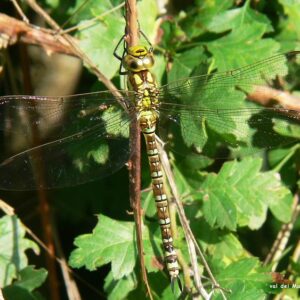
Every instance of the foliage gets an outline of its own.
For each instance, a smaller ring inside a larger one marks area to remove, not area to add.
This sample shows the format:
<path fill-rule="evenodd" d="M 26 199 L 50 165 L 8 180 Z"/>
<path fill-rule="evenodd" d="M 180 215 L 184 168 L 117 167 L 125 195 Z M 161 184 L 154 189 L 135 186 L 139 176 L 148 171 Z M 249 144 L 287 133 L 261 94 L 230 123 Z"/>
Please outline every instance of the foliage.
<path fill-rule="evenodd" d="M 37 255 L 39 252 L 39 248 L 34 242 L 26 238 L 25 235 L 26 230 L 20 221 L 15 215 L 11 216 L 6 215 L 0 219 L 0 228 L 1 266 L 1 273 L 0 277 L 2 289 L 4 286 L 3 293 L 5 299 L 41 299 L 39 295 L 34 290 L 42 285 L 47 276 L 47 271 L 44 269 L 35 269 L 35 267 L 28 264 L 28 260 L 25 251 L 29 249 L 33 250 Z"/>
<path fill-rule="evenodd" d="M 203 250 L 214 275 L 223 288 L 230 290 L 227 299 L 265 299 L 268 294 L 286 292 L 269 288 L 272 281 L 270 273 L 271 266 L 262 267 L 262 262 L 266 256 L 282 223 L 291 221 L 293 196 L 299 186 L 299 143 L 292 143 L 283 148 L 269 150 L 254 156 L 249 155 L 247 150 L 256 150 L 249 136 L 253 136 L 255 130 L 238 131 L 239 125 L 229 118 L 227 124 L 238 129 L 232 133 L 227 133 L 227 127 L 221 128 L 212 120 L 203 120 L 202 139 L 195 140 L 192 134 L 182 137 L 184 132 L 177 129 L 174 138 L 174 153 L 170 152 L 170 159 L 179 192 L 192 229 Z M 221 72 L 247 65 L 284 51 L 299 49 L 299 21 L 300 9 L 298 1 L 202 1 L 198 0 L 189 5 L 179 1 L 171 2 L 172 8 L 166 12 L 172 17 L 161 18 L 154 1 L 139 1 L 140 26 L 154 44 L 156 61 L 154 70 L 161 85 L 200 73 Z M 127 175 L 124 170 L 102 181 L 52 193 L 63 236 L 68 236 L 70 231 L 76 236 L 69 262 L 74 269 L 84 267 L 90 271 L 100 269 L 103 287 L 108 299 L 142 299 L 145 294 L 140 278 L 134 223 L 131 216 L 125 213 L 129 208 Z M 118 76 L 119 62 L 111 56 L 115 47 L 124 32 L 123 10 L 113 10 L 121 1 L 99 0 L 91 1 L 78 12 L 83 0 L 72 1 L 46 0 L 44 4 L 60 24 L 75 12 L 72 23 L 82 25 L 95 16 L 101 16 L 95 25 L 77 33 L 81 48 L 104 74 L 121 88 L 124 80 Z M 12 235 L 11 223 L 17 220 L 6 217 L 0 220 L 8 230 L 0 229 L 1 271 L 6 270 L 6 278 L 2 273 L 1 280 L 4 291 L 17 297 L 18 293 L 31 293 L 44 279 L 45 271 L 28 266 L 24 251 L 29 248 L 36 250 L 36 245 L 24 238 L 24 230 L 19 229 L 17 239 L 20 245 L 18 255 L 20 266 L 10 262 L 13 245 L 7 242 L 5 233 Z M 143 191 L 143 207 L 146 216 L 143 229 L 143 237 L 146 264 L 151 288 L 155 299 L 174 299 L 168 276 L 162 269 L 162 252 L 159 228 L 155 219 L 155 209 L 151 191 Z M 241 159 L 224 162 L 186 151 L 190 146 L 199 149 L 208 148 L 214 154 L 219 140 L 244 141 L 246 146 L 236 154 L 235 149 L 230 149 L 232 156 Z M 299 140 L 299 126 L 275 119 L 273 130 L 282 139 L 292 138 Z M 90 156 L 102 165 L 107 158 L 108 148 L 88 150 L 81 148 L 73 155 L 78 156 L 79 168 Z M 241 92 L 224 90 L 214 97 L 232 97 L 231 107 L 257 107 L 248 103 Z M 83 77 L 84 85 L 78 88 L 78 92 L 87 92 L 104 87 L 86 71 Z M 188 252 L 182 229 L 178 226 L 176 244 L 188 263 Z M 142 179 L 143 189 L 151 186 L 146 158 L 142 162 Z M 299 263 L 294 262 L 292 267 L 295 283 L 298 279 Z M 285 271 L 289 262 L 287 257 L 281 259 L 279 271 Z M 300 227 L 296 223 L 289 249 L 294 249 L 294 240 Z M 227 103 L 207 103 L 207 108 L 226 107 Z M 194 120 L 189 120 L 183 125 L 192 132 Z M 291 86 L 299 89 L 299 79 L 294 79 Z M 213 299 L 223 299 L 216 289 Z M 1 242 L 8 247 L 6 253 L 1 246 Z M 92 216 L 94 212 L 98 214 L 97 220 Z M 111 265 L 109 273 L 104 266 Z M 294 297 L 295 291 L 286 291 Z M 188 153 L 184 157 L 176 152 Z M 80 231 L 75 232 L 74 227 L 80 227 Z M 32 295 L 28 299 L 39 299 Z M 290 251 L 285 256 L 292 256 Z"/>

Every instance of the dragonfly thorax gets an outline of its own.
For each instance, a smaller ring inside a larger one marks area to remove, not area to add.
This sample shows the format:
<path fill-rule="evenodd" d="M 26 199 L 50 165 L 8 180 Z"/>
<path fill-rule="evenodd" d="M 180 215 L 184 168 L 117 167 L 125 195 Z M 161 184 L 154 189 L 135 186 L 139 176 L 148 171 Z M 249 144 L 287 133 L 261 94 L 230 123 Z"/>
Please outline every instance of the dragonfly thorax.
<path fill-rule="evenodd" d="M 158 107 L 159 103 L 158 98 L 158 91 L 155 77 L 149 70 L 154 64 L 152 49 L 148 50 L 148 48 L 144 46 L 132 46 L 127 49 L 127 53 L 124 57 L 122 63 L 124 67 L 128 72 L 128 81 L 131 89 L 136 91 L 135 104 L 137 115 L 142 132 L 147 133 L 154 133 L 156 124 L 158 117 Z"/>
<path fill-rule="evenodd" d="M 135 73 L 138 72 L 148 70 L 154 65 L 154 59 L 153 55 L 152 50 L 148 50 L 147 47 L 143 46 L 133 46 L 128 48 L 127 53 L 124 57 L 122 63 L 124 67 L 127 71 Z"/>
<path fill-rule="evenodd" d="M 142 111 L 138 114 L 138 118 L 141 130 L 144 133 L 152 133 L 154 132 L 156 128 L 156 124 L 158 116 L 157 112 L 154 110 L 145 110 L 147 111 Z"/>

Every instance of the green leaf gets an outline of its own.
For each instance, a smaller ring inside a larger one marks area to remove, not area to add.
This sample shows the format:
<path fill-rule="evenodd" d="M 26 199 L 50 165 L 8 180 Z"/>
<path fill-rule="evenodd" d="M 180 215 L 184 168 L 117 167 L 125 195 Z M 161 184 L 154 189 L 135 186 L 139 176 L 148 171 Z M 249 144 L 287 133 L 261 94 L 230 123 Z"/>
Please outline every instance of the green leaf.
<path fill-rule="evenodd" d="M 236 230 L 236 226 L 248 226 L 252 229 L 258 229 L 265 221 L 268 207 L 270 208 L 275 217 L 281 221 L 288 222 L 291 217 L 291 210 L 292 196 L 289 190 L 281 184 L 280 177 L 275 172 L 260 172 L 262 165 L 262 160 L 255 158 L 247 158 L 240 162 L 233 161 L 225 163 L 218 174 L 212 173 L 208 175 L 201 188 L 203 203 L 204 216 L 210 225 L 222 228 L 226 227 L 231 230 Z"/>
<path fill-rule="evenodd" d="M 298 0 L 279 0 L 278 2 L 281 4 L 284 11 L 284 14 L 280 16 L 280 21 L 279 23 L 280 31 L 277 37 L 277 39 L 281 42 L 283 50 L 287 51 L 299 49 L 300 43 L 299 44 L 300 32 L 300 27 L 299 23 L 300 13 L 300 4 Z"/>
<path fill-rule="evenodd" d="M 293 187 L 297 185 L 297 181 L 299 178 L 297 168 L 297 161 L 299 157 L 300 144 L 297 144 L 292 147 L 286 148 L 274 149 L 268 153 L 268 157 L 269 165 L 273 168 L 280 171 L 281 180 L 285 185 L 289 187 Z"/>
<path fill-rule="evenodd" d="M 198 218 L 195 214 L 196 209 L 194 206 L 191 208 L 186 207 L 185 211 L 187 215 L 192 215 L 188 218 L 191 225 L 192 230 L 194 234 L 197 238 L 200 244 L 202 249 L 211 257 L 214 262 L 217 261 L 223 264 L 227 265 L 235 261 L 239 258 L 248 257 L 249 255 L 241 243 L 238 239 L 233 233 L 229 233 L 227 230 L 223 231 L 219 229 L 214 229 L 205 221 L 203 217 Z"/>
<path fill-rule="evenodd" d="M 190 39 L 197 37 L 202 34 L 207 30 L 209 25 L 215 16 L 221 14 L 233 5 L 234 1 L 230 0 L 225 1 L 219 0 L 211 0 L 209 1 L 198 1 L 197 6 L 193 10 L 188 12 L 185 17 L 181 23 L 181 25 L 187 34 Z"/>
<path fill-rule="evenodd" d="M 148 191 L 143 191 L 142 193 L 142 197 L 143 209 L 148 217 L 152 217 L 156 216 L 156 208 L 152 189 Z"/>
<path fill-rule="evenodd" d="M 240 300 L 241 294 L 243 295 L 243 299 L 252 300 L 265 300 L 267 295 L 267 293 L 262 289 L 258 289 L 255 287 L 250 286 L 246 285 L 242 282 L 237 281 L 239 282 L 233 282 L 229 285 L 230 289 L 230 300 Z M 220 300 L 223 299 L 219 294 L 217 298 L 216 296 L 216 300 Z"/>
<path fill-rule="evenodd" d="M 160 42 L 160 46 L 165 49 L 165 51 L 172 53 L 176 52 L 177 47 L 184 41 L 186 40 L 186 34 L 175 20 L 166 20 L 166 21 L 162 23 L 160 28 L 163 33 L 162 39 Z"/>
<path fill-rule="evenodd" d="M 287 26 L 287 29 L 298 32 L 300 35 L 300 25 L 298 21 L 300 16 L 300 4 L 298 0 L 279 0 L 278 2 L 283 6 L 285 14 L 285 15 L 289 17 L 285 19 L 288 20 L 289 24 L 289 26 Z"/>
<path fill-rule="evenodd" d="M 155 77 L 158 83 L 162 82 L 162 79 L 165 74 L 166 66 L 166 60 L 164 56 L 158 53 L 155 56 L 155 63 L 152 70 L 155 75 Z"/>
<path fill-rule="evenodd" d="M 186 195 L 188 195 L 193 192 L 193 190 L 190 185 L 186 178 L 185 178 L 184 174 L 181 173 L 179 169 L 176 165 L 174 160 L 171 160 L 172 169 L 174 177 L 175 179 L 176 177 L 176 187 L 178 191 L 179 195 L 180 195 L 183 197 Z"/>
<path fill-rule="evenodd" d="M 212 42 L 207 43 L 208 50 L 212 53 L 215 61 L 215 64 L 219 71 L 226 71 L 250 64 L 273 55 L 278 51 L 280 47 L 278 43 L 271 39 L 262 39 L 263 34 L 265 34 L 267 30 L 267 26 L 262 24 L 246 24 L 238 28 L 227 35 Z"/>
<path fill-rule="evenodd" d="M 168 74 L 168 81 L 171 82 L 177 80 L 181 78 L 186 78 L 191 75 L 192 71 L 197 67 L 199 67 L 200 62 L 205 58 L 204 53 L 203 47 L 202 46 L 200 47 L 194 47 L 193 49 L 185 51 L 181 53 L 174 56 L 173 59 L 172 69 L 171 70 Z"/>
<path fill-rule="evenodd" d="M 293 138 L 300 139 L 300 126 L 296 124 L 293 124 L 289 122 L 282 120 L 276 120 L 275 124 L 274 125 L 274 131 L 278 132 L 281 135 Z"/>
<path fill-rule="evenodd" d="M 290 261 L 290 265 L 293 273 L 297 273 L 300 274 L 300 263 L 298 262 Z"/>
<path fill-rule="evenodd" d="M 237 225 L 237 213 L 235 205 L 232 198 L 228 195 L 229 191 L 222 186 L 220 181 L 224 181 L 216 175 L 210 174 L 202 185 L 203 191 L 204 214 L 206 219 L 211 226 L 217 225 L 218 227 L 222 228 L 226 227 L 231 230 L 235 230 Z"/>
<path fill-rule="evenodd" d="M 212 109 L 218 113 L 218 109 L 249 108 L 245 96 L 236 86 L 231 91 L 220 89 L 219 93 L 207 92 L 199 97 L 182 98 L 180 104 L 190 105 L 194 101 L 203 101 L 203 118 L 193 118 L 192 111 L 182 123 L 184 130 L 177 128 L 177 136 L 170 135 L 170 144 L 178 149 L 188 150 L 184 142 L 199 153 L 171 161 L 177 185 L 184 202 L 184 207 L 196 238 L 204 248 L 210 265 L 222 287 L 231 289 L 231 293 L 224 293 L 228 299 L 265 299 L 264 285 L 269 279 L 266 271 L 260 270 L 258 261 L 250 258 L 239 260 L 248 256 L 249 251 L 261 254 L 272 243 L 263 230 L 256 233 L 242 227 L 236 235 L 230 231 L 245 225 L 256 230 L 263 223 L 268 209 L 273 213 L 269 215 L 265 228 L 273 232 L 277 231 L 274 220 L 289 221 L 291 206 L 291 194 L 282 184 L 289 186 L 291 191 L 297 190 L 299 150 L 287 147 L 262 153 L 264 163 L 253 160 L 228 163 L 221 167 L 222 161 L 204 160 L 204 155 L 214 154 L 225 144 L 231 154 L 241 153 L 240 148 L 258 147 L 254 140 L 258 129 L 251 126 L 252 115 L 249 120 L 227 116 L 223 120 L 205 114 L 206 108 Z M 262 1 L 208 0 L 195 0 L 191 6 L 184 1 L 173 1 L 166 14 L 161 11 L 158 19 L 156 1 L 138 0 L 140 26 L 152 42 L 155 38 L 155 72 L 159 80 L 164 82 L 193 75 L 201 69 L 212 77 L 214 71 L 230 70 L 266 58 L 276 52 L 299 47 L 299 0 Z M 146 295 L 142 288 L 142 280 L 133 272 L 138 271 L 138 265 L 134 268 L 136 256 L 135 226 L 131 223 L 119 222 L 101 216 L 97 229 L 93 233 L 79 237 L 80 245 L 75 252 L 74 261 L 95 268 L 106 263 L 112 263 L 113 269 L 106 278 L 104 287 L 109 299 L 144 299 Z M 112 56 L 114 47 L 124 33 L 124 8 L 112 11 L 122 0 L 95 0 L 89 2 L 78 15 L 71 19 L 84 24 L 94 16 L 101 16 L 94 26 L 79 33 L 83 52 L 109 77 L 118 72 L 120 62 Z M 103 182 L 60 192 L 60 204 L 72 199 L 68 207 L 81 221 L 89 210 L 99 211 L 98 205 L 105 207 L 107 213 L 124 219 L 124 210 L 129 207 L 129 202 L 121 200 L 128 186 L 125 176 L 120 175 Z M 79 163 L 80 171 L 85 172 L 88 179 L 99 166 L 108 175 L 113 166 L 126 160 L 118 160 L 126 150 L 114 139 L 109 139 L 110 134 L 121 139 L 129 137 L 118 129 L 123 126 L 111 126 L 113 111 L 108 111 L 104 127 L 95 127 L 99 139 L 89 139 L 89 143 L 74 144 L 74 151 L 78 150 L 77 157 L 84 157 Z M 173 299 L 177 296 L 172 293 L 167 272 L 159 270 L 157 263 L 162 254 L 159 226 L 153 218 L 145 218 L 143 231 L 145 259 L 151 288 L 155 299 Z M 269 132 L 289 142 L 286 137 L 299 138 L 298 126 L 273 120 Z M 57 16 L 62 19 L 60 24 L 64 23 L 67 9 L 76 3 L 76 9 L 86 0 L 67 1 L 47 0 L 42 2 L 58 9 L 48 12 L 58 21 Z M 2 289 L 7 299 L 36 299 L 34 294 L 19 286 L 14 285 Z M 14 278 L 18 277 L 19 266 L 9 260 L 14 257 L 10 253 L 5 258 L 8 262 L 0 265 L 1 270 Z M 156 215 L 152 190 L 143 194 L 146 198 L 144 203 L 147 217 Z M 27 272 L 21 278 L 27 288 L 37 286 L 38 274 L 26 267 Z M 84 82 L 79 85 L 81 91 L 91 91 L 95 77 L 84 73 Z M 74 198 L 94 199 L 91 208 L 78 210 Z M 3 244 L 0 230 L 0 249 L 2 262 L 5 246 L 19 237 L 12 234 Z M 279 174 L 274 172 L 261 172 L 261 166 L 266 170 L 281 162 L 285 163 Z M 187 261 L 186 242 L 183 238 L 175 243 Z M 299 89 L 298 72 L 295 67 L 293 84 L 286 88 Z M 87 121 L 85 125 L 78 124 L 78 132 L 93 126 Z M 210 289 L 211 283 L 203 277 L 204 288 Z M 284 171 L 290 173 L 291 179 L 287 182 L 283 176 Z M 244 248 L 238 238 L 240 234 L 246 246 L 251 245 L 249 249 Z M 212 299 L 223 299 L 215 289 Z M 192 201 L 200 194 L 204 201 Z M 293 299 L 297 299 L 297 289 L 293 289 Z M 11 276 L 11 264 L 15 270 L 16 276 Z M 295 276 L 299 269 L 298 265 L 292 269 Z M 150 178 L 149 173 L 144 180 L 148 185 Z M 114 83 L 126 80 L 116 77 Z M 1 144 L 7 145 L 10 140 L 4 139 Z M 269 84 L 274 78 L 268 78 L 264 83 Z M 269 163 L 269 156 L 273 156 L 274 163 Z M 144 159 L 145 173 L 149 169 Z M 177 231 L 180 237 L 182 230 L 180 226 Z M 65 173 L 72 180 L 72 173 Z M 120 201 L 114 206 L 114 198 Z M 172 67 L 170 73 L 164 71 Z M 119 118 L 113 117 L 117 124 Z M 108 202 L 104 199 L 110 194 Z M 258 244 L 258 237 L 263 237 Z M 118 187 L 110 190 L 110 186 Z M 123 51 L 122 44 L 119 53 Z M 270 147 L 276 146 L 276 141 Z M 102 165 L 109 160 L 109 164 Z"/>
<path fill-rule="evenodd" d="M 113 106 L 104 111 L 102 118 L 106 125 L 106 130 L 108 134 L 114 136 L 118 136 L 126 138 L 129 138 L 129 126 L 127 118 L 124 118 L 124 113 L 121 109 L 117 109 Z M 111 126 L 111 121 L 112 119 L 117 126 Z M 121 127 L 118 125 L 122 124 L 122 126 Z"/>
<path fill-rule="evenodd" d="M 97 144 L 99 145 L 95 145 L 95 147 L 90 150 L 81 148 L 82 149 L 74 149 L 77 151 L 70 151 L 74 157 L 73 163 L 76 169 L 77 169 L 82 173 L 83 173 L 90 169 L 93 164 L 96 163 L 102 165 L 103 165 L 108 162 L 109 156 L 109 146 L 106 144 Z M 88 151 L 83 151 L 86 150 Z"/>
<path fill-rule="evenodd" d="M 108 108 L 102 114 L 96 115 L 93 121 L 95 122 L 95 127 L 97 127 L 96 121 L 105 123 L 105 128 L 101 129 L 106 133 L 104 136 L 103 132 L 99 132 L 98 138 L 94 138 L 90 132 L 89 134 L 91 138 L 88 141 L 88 139 L 79 146 L 79 140 L 76 145 L 72 144 L 69 148 L 68 152 L 73 158 L 73 163 L 76 169 L 83 173 L 87 173 L 97 167 L 102 165 L 105 170 L 108 162 L 111 161 L 113 156 L 121 157 L 117 152 L 120 148 L 124 150 L 124 155 L 128 149 L 129 127 L 129 120 L 123 116 L 126 114 L 116 105 Z M 88 127 L 88 120 L 84 120 L 82 125 Z M 124 162 L 120 165 L 124 164 Z"/>
<path fill-rule="evenodd" d="M 137 279 L 134 273 L 133 273 L 118 280 L 114 280 L 112 273 L 111 271 L 106 277 L 105 280 L 104 289 L 108 295 L 108 300 L 121 300 L 126 298 L 130 291 L 134 290 L 136 288 L 137 284 Z"/>
<path fill-rule="evenodd" d="M 57 8 L 59 6 L 60 2 L 59 0 L 46 0 L 46 2 L 50 7 Z"/>
<path fill-rule="evenodd" d="M 119 222 L 100 214 L 98 218 L 99 219 L 98 223 L 94 229 L 92 234 L 85 234 L 76 238 L 74 244 L 78 247 L 71 254 L 69 262 L 72 267 L 78 268 L 84 266 L 91 271 L 111 262 L 112 268 L 112 273 L 114 280 L 119 279 L 130 274 L 132 272 L 136 262 L 136 249 L 135 230 L 133 222 Z"/>
<path fill-rule="evenodd" d="M 287 188 L 283 188 L 279 191 L 277 192 L 281 193 L 281 197 L 274 198 L 270 203 L 269 206 L 270 210 L 274 216 L 275 217 L 280 221 L 284 223 L 288 223 L 290 221 L 292 213 L 292 207 L 293 201 L 291 193 L 286 189 Z M 280 176 L 278 172 L 275 176 L 277 176 L 279 182 L 280 178 Z M 285 192 L 286 192 L 285 197 L 284 194 Z M 284 192 L 283 189 L 285 189 L 285 191 Z"/>
<path fill-rule="evenodd" d="M 267 16 L 262 14 L 255 10 L 250 7 L 250 1 L 246 1 L 242 7 L 229 10 L 227 10 L 219 14 L 215 15 L 211 21 L 208 25 L 208 30 L 218 33 L 224 32 L 228 30 L 235 30 L 242 26 L 246 24 L 252 25 L 259 24 L 266 25 L 266 32 L 270 32 L 274 30 L 273 29 L 270 21 Z"/>
<path fill-rule="evenodd" d="M 140 20 L 140 27 L 144 33 L 150 41 L 154 41 L 156 37 L 157 31 L 160 24 L 160 20 L 157 20 L 158 15 L 158 11 L 157 4 L 155 1 L 138 1 L 137 3 L 138 11 L 138 15 L 143 16 Z M 147 46 L 147 42 L 145 41 L 143 36 L 141 34 L 140 39 L 140 43 Z"/>
<path fill-rule="evenodd" d="M 92 150 L 88 152 L 87 157 L 88 159 L 93 158 L 96 163 L 103 164 L 107 162 L 109 155 L 109 148 L 107 144 L 101 144 L 96 150 Z"/>
<path fill-rule="evenodd" d="M 163 261 L 163 256 L 161 234 L 160 229 L 158 225 L 157 216 L 155 221 L 150 223 L 146 223 L 147 227 L 143 228 L 143 237 L 144 253 L 145 265 L 148 273 L 149 272 L 153 272 L 158 273 L 156 272 L 161 271 L 164 269 L 164 265 L 160 262 Z"/>
<path fill-rule="evenodd" d="M 251 104 L 245 102 L 245 94 L 233 87 L 224 87 L 221 94 L 219 89 L 213 88 L 203 90 L 200 100 L 199 97 L 182 96 L 180 100 L 185 104 L 189 103 L 192 105 L 199 105 L 199 99 L 201 102 L 201 109 L 203 109 L 201 116 L 201 119 L 199 115 L 194 116 L 192 111 L 189 118 L 185 117 L 181 119 L 181 130 L 185 144 L 189 147 L 193 146 L 197 151 L 199 153 L 210 156 L 215 155 L 214 151 L 221 143 L 236 148 L 242 145 L 251 145 L 251 138 L 255 132 L 255 130 L 249 126 L 250 114 L 241 115 L 237 117 L 230 114 L 217 114 L 218 109 L 239 109 L 250 106 Z M 211 110 L 216 111 L 216 113 L 210 114 Z"/>
<path fill-rule="evenodd" d="M 85 234 L 76 238 L 74 244 L 78 247 L 71 254 L 69 261 L 70 265 L 77 268 L 84 266 L 88 269 L 92 271 L 106 264 L 111 263 L 112 267 L 112 275 L 114 280 L 118 280 L 126 276 L 132 275 L 133 269 L 136 263 L 137 255 L 135 225 L 133 222 L 128 222 L 116 221 L 103 215 L 99 215 L 99 219 L 98 223 L 94 229 L 92 234 Z M 149 238 L 149 230 L 145 226 L 142 233 L 143 237 L 145 265 L 148 271 L 151 272 L 158 271 L 159 267 L 156 260 L 153 248 L 153 243 L 155 243 L 156 249 L 160 249 L 161 241 L 159 227 L 156 225 L 158 232 Z"/>
<path fill-rule="evenodd" d="M 237 258 L 237 257 L 241 257 L 248 256 L 245 250 L 242 245 L 238 239 L 235 235 L 231 233 L 225 234 L 220 234 L 220 231 L 216 233 L 219 234 L 219 240 L 215 243 L 208 245 L 208 247 L 207 251 L 211 254 L 215 261 L 216 260 L 221 260 L 225 263 L 231 262 Z"/>
<path fill-rule="evenodd" d="M 76 15 L 76 19 L 80 21 L 79 26 L 86 25 L 88 21 L 94 17 L 99 17 L 99 21 L 95 22 L 95 24 L 89 28 L 83 29 L 79 32 L 78 37 L 80 40 L 80 48 L 89 58 L 103 73 L 107 78 L 111 79 L 119 69 L 120 61 L 113 57 L 114 50 L 120 39 L 124 33 L 123 29 L 125 24 L 121 9 L 114 10 L 114 6 L 111 1 L 107 0 L 90 1 L 89 5 L 87 5 Z M 76 10 L 82 3 L 82 1 L 77 1 L 77 6 L 73 9 Z"/>
<path fill-rule="evenodd" d="M 271 275 L 266 272 L 268 271 L 260 270 L 259 261 L 255 258 L 245 258 L 231 264 L 215 276 L 222 287 L 231 290 L 231 294 L 230 299 L 240 299 L 240 296 L 243 295 L 244 299 L 265 299 L 265 293 L 264 291 L 269 283 L 272 281 Z M 219 294 L 217 299 L 221 299 Z"/>
<path fill-rule="evenodd" d="M 28 290 L 18 286 L 12 285 L 14 286 L 10 286 L 6 287 L 2 290 L 4 298 L 8 300 L 43 300 L 44 298 L 38 296 L 33 293 L 29 292 Z"/>
<path fill-rule="evenodd" d="M 43 269 L 35 269 L 34 266 L 27 266 L 27 267 L 20 271 L 18 279 L 14 284 L 15 285 L 23 288 L 31 292 L 32 291 L 37 288 L 40 287 L 47 277 L 47 270 Z"/>
<path fill-rule="evenodd" d="M 31 249 L 37 254 L 39 253 L 39 249 L 37 245 L 32 241 L 24 237 L 26 232 L 24 227 L 20 221 L 15 215 L 11 216 L 6 215 L 0 219 L 0 247 L 1 251 L 0 258 L 0 286 L 4 287 L 5 286 L 11 284 L 13 280 L 17 278 L 19 271 L 23 269 L 27 266 L 28 262 L 27 257 L 25 253 L 26 250 Z"/>

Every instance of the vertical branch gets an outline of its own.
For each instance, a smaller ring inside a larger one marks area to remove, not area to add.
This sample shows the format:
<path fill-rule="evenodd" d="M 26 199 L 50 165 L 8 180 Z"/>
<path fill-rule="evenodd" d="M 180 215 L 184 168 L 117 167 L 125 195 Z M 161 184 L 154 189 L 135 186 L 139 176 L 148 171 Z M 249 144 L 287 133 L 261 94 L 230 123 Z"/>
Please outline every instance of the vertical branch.
<path fill-rule="evenodd" d="M 130 179 L 130 200 L 133 210 L 137 212 L 141 209 L 140 204 L 141 194 L 140 196 L 141 184 L 141 172 L 140 165 L 141 157 L 140 153 L 141 146 L 140 129 L 137 120 L 131 124 L 130 136 L 131 134 L 131 144 L 133 152 L 132 158 L 129 163 Z M 125 5 L 126 13 L 125 17 L 126 19 L 126 31 L 125 40 L 128 47 L 133 46 L 137 44 L 138 40 L 138 32 L 133 31 L 137 22 L 136 0 L 128 0 Z"/>
<path fill-rule="evenodd" d="M 46 262 L 47 268 L 49 272 L 49 289 L 51 298 L 56 300 L 60 299 L 56 266 L 55 260 L 53 258 L 55 255 L 55 248 L 52 228 L 51 221 L 51 208 L 50 210 L 48 195 L 44 189 L 38 188 L 37 192 L 39 201 L 39 210 L 41 215 L 40 220 L 42 224 L 43 232 L 43 238 L 47 247 L 51 254 L 50 256 L 46 255 Z M 33 91 L 31 82 L 30 71 L 29 73 L 30 67 L 26 46 L 21 45 L 20 48 L 20 54 L 22 70 L 24 90 L 25 94 L 31 95 Z M 37 186 L 46 186 L 45 175 L 45 170 L 43 164 L 38 164 L 33 166 L 34 173 L 36 174 Z M 32 145 L 35 146 L 40 144 L 40 137 L 38 125 L 37 126 L 34 117 L 30 119 L 32 138 Z M 36 151 L 35 155 L 38 156 L 42 161 L 42 154 L 40 151 Z M 27 115 L 28 119 L 31 116 Z"/>
<path fill-rule="evenodd" d="M 126 17 L 126 34 L 125 39 L 128 46 L 134 46 L 138 44 L 139 38 L 139 32 L 137 15 L 137 11 L 136 0 L 127 0 L 125 4 L 126 14 L 125 19 Z"/>
<path fill-rule="evenodd" d="M 275 271 L 278 265 L 280 259 L 287 245 L 292 231 L 300 211 L 299 200 L 299 196 L 297 193 L 294 197 L 292 208 L 292 217 L 290 222 L 282 225 L 280 231 L 279 231 L 276 239 L 273 244 L 271 249 L 266 258 L 264 262 L 264 265 L 271 264 L 272 262 L 272 271 Z"/>
<path fill-rule="evenodd" d="M 152 296 L 148 280 L 145 266 L 143 245 L 142 234 L 142 218 L 141 195 L 141 140 L 140 129 L 139 124 L 136 118 L 131 124 L 130 129 L 131 147 L 133 152 L 129 165 L 130 202 L 133 210 L 136 225 L 137 233 L 137 242 L 138 252 L 140 259 L 140 263 L 142 279 L 145 284 L 150 299 L 152 299 Z M 125 3 L 125 9 L 126 29 L 125 40 L 128 47 L 137 45 L 139 40 L 139 31 L 137 17 L 137 11 L 136 0 L 127 0 Z"/>

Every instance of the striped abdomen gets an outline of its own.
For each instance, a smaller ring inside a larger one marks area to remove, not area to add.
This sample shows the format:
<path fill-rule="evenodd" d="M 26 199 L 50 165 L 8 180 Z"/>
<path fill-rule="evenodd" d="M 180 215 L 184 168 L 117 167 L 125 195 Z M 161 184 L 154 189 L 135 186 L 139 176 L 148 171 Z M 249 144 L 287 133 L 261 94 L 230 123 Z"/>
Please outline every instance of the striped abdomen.
<path fill-rule="evenodd" d="M 164 253 L 166 264 L 172 281 L 178 277 L 179 273 L 179 267 L 176 252 L 174 248 L 173 243 L 169 213 L 169 208 L 167 196 L 165 192 L 163 179 L 163 175 L 155 137 L 155 126 L 151 128 L 146 128 L 141 124 L 142 131 L 145 138 L 148 158 L 149 162 L 152 181 L 152 185 L 157 211 L 157 213 L 161 230 L 162 239 L 163 243 Z"/>

